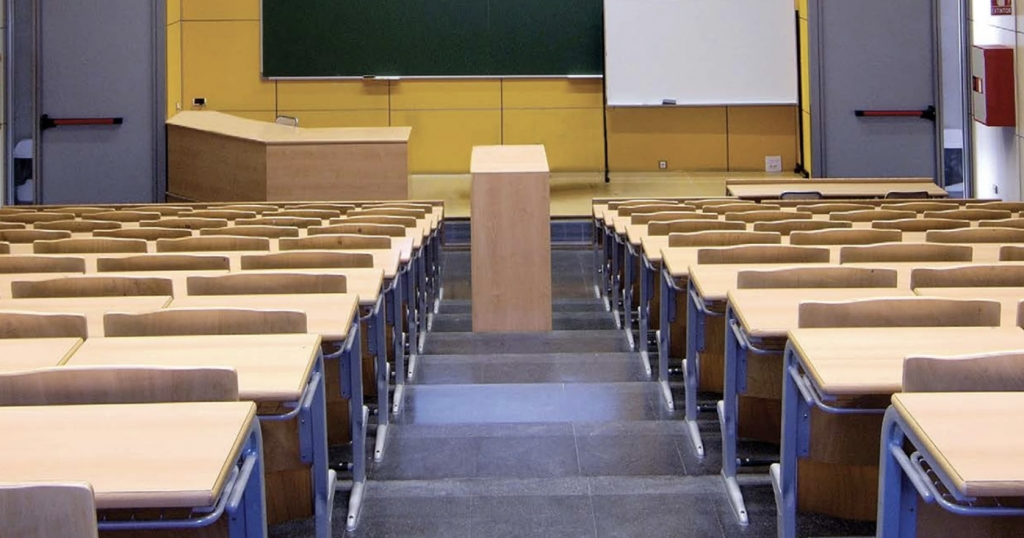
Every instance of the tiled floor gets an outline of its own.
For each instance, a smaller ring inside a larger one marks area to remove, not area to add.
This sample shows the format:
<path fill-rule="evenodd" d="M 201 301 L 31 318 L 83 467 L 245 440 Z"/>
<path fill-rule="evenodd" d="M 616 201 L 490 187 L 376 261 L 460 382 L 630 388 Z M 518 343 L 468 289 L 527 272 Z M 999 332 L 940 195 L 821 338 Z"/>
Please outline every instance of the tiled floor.
<path fill-rule="evenodd" d="M 553 256 L 556 319 L 561 319 L 561 330 L 539 335 L 477 334 L 470 333 L 469 252 L 446 252 L 445 299 L 420 357 L 415 382 L 407 387 L 403 412 L 395 417 L 384 461 L 372 467 L 364 507 L 356 537 L 592 537 L 775 537 L 775 501 L 763 471 L 742 477 L 752 524 L 743 528 L 733 519 L 719 474 L 718 427 L 712 414 L 701 418 L 708 454 L 702 461 L 693 454 L 681 414 L 666 409 L 653 382 L 645 378 L 638 354 L 630 353 L 625 340 L 594 295 L 594 275 L 589 251 L 555 250 Z M 803 518 L 801 529 L 816 536 L 870 534 L 871 527 Z M 311 522 L 296 522 L 271 529 L 274 537 L 311 536 Z M 342 536 L 346 500 L 339 494 L 335 510 L 334 536 Z"/>

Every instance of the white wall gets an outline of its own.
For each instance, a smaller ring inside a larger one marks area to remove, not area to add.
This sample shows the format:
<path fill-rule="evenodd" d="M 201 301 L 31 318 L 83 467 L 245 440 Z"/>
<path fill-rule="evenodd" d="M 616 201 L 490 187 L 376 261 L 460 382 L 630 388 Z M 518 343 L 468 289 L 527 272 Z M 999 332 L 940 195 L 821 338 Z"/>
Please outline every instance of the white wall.
<path fill-rule="evenodd" d="M 983 198 L 998 197 L 1007 200 L 1021 200 L 1021 151 L 1024 147 L 1021 142 L 1023 116 L 1021 108 L 1024 94 L 1019 77 L 1017 83 L 1017 128 L 991 128 L 973 121 L 974 143 L 974 159 L 976 187 L 975 196 Z M 1016 48 L 1016 70 L 1018 78 L 1022 72 L 1024 57 L 1020 50 L 1024 43 L 1024 35 L 1018 32 L 1016 1 L 1014 5 L 1015 16 L 990 16 L 991 0 L 972 0 L 971 23 L 973 45 L 1004 45 Z"/>

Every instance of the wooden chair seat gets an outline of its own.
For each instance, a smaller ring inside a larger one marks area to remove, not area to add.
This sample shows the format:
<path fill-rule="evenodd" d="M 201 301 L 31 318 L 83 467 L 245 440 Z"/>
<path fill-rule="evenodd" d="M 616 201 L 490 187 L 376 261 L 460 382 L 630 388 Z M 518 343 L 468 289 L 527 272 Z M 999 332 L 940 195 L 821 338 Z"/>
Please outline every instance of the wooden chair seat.
<path fill-rule="evenodd" d="M 854 268 L 831 265 L 832 266 L 796 267 L 777 269 L 740 271 L 737 275 L 737 288 L 742 289 L 813 288 L 896 288 L 898 271 L 890 269 Z"/>
<path fill-rule="evenodd" d="M 347 279 L 345 275 L 335 274 L 282 273 L 272 274 L 236 273 L 222 276 L 192 276 L 187 279 L 188 295 L 249 295 L 272 294 L 304 294 L 347 293 Z"/>
<path fill-rule="evenodd" d="M 132 314 L 122 313 L 109 313 L 104 316 L 104 330 L 107 337 L 138 337 L 200 335 L 291 334 L 303 334 L 307 332 L 307 319 L 305 313 L 296 311 L 239 309 L 231 308 L 169 308 L 153 312 Z"/>
<path fill-rule="evenodd" d="M 781 220 L 772 222 L 756 222 L 753 227 L 753 231 L 762 232 L 772 232 L 779 233 L 785 236 L 789 235 L 796 231 L 814 231 L 832 229 L 837 229 L 852 228 L 852 222 L 838 221 L 802 220 Z"/>
<path fill-rule="evenodd" d="M 893 297 L 865 299 L 839 302 L 804 302 L 799 305 L 798 324 L 799 328 L 890 327 L 999 327 L 1001 305 L 998 301 L 984 300 L 970 300 L 924 297 Z"/>
<path fill-rule="evenodd" d="M 374 258 L 372 254 L 355 252 L 311 251 L 290 251 L 278 253 L 259 255 L 244 255 L 241 259 L 241 270 L 248 270 L 314 269 L 342 268 L 373 268 Z"/>
<path fill-rule="evenodd" d="M 834 245 L 856 245 L 898 242 L 902 241 L 902 233 L 897 230 L 855 229 L 836 229 L 832 230 L 806 231 L 793 232 L 790 235 L 790 244 L 795 245 L 813 246 Z"/>

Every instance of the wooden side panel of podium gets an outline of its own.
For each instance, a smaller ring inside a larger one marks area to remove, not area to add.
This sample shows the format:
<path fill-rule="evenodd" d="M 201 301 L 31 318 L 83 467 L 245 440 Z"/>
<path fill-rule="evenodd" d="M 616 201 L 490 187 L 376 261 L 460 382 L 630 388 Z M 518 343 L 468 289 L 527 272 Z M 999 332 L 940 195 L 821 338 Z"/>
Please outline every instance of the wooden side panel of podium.
<path fill-rule="evenodd" d="M 480 146 L 473 149 L 471 199 L 472 311 L 474 332 L 523 332 L 552 330 L 550 218 L 549 170 L 544 146 Z"/>

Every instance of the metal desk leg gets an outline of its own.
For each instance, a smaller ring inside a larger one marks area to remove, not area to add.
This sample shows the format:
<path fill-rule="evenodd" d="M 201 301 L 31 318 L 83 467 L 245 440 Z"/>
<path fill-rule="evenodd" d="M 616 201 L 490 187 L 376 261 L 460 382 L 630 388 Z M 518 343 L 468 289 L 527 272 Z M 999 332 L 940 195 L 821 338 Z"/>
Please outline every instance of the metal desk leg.
<path fill-rule="evenodd" d="M 663 268 L 660 281 L 661 290 L 660 315 L 659 319 L 660 329 L 658 333 L 659 343 L 658 355 L 659 365 L 658 383 L 660 387 L 664 401 L 670 410 L 675 410 L 675 405 L 669 382 L 669 366 L 671 342 L 671 324 L 675 321 L 676 301 L 676 294 L 672 284 L 672 276 Z"/>
<path fill-rule="evenodd" d="M 634 274 L 638 260 L 635 251 L 628 243 L 624 243 L 624 265 L 623 269 L 624 277 L 624 282 L 622 290 L 623 312 L 623 327 L 629 344 L 631 349 L 637 350 L 639 346 L 633 335 L 633 316 L 634 312 L 633 289 Z M 638 337 L 639 341 L 644 341 L 642 329 Z M 641 302 L 643 295 L 643 289 L 641 285 Z M 641 269 L 641 276 L 644 270 Z"/>
<path fill-rule="evenodd" d="M 699 388 L 699 376 L 698 353 L 703 349 L 704 329 L 705 321 L 703 310 L 697 303 L 697 294 L 692 282 L 688 280 L 687 285 L 687 322 L 686 356 L 684 360 L 685 410 L 685 418 L 693 447 L 697 456 L 703 458 L 705 453 L 702 439 L 697 421 L 698 408 L 697 403 L 697 395 Z"/>
<path fill-rule="evenodd" d="M 326 427 L 325 386 L 323 379 L 323 355 L 321 354 L 317 359 L 310 383 L 315 388 L 309 398 L 304 398 L 300 412 L 300 431 L 308 429 L 312 447 L 312 479 L 314 491 L 314 506 L 317 538 L 330 538 L 332 534 L 333 501 L 337 485 L 337 476 L 334 470 L 329 469 L 327 433 Z"/>
<path fill-rule="evenodd" d="M 242 452 L 243 462 L 239 480 L 243 481 L 242 486 L 232 492 L 228 500 L 226 511 L 228 515 L 228 528 L 229 538 L 263 538 L 267 536 L 267 527 L 265 493 L 265 481 L 262 436 L 258 421 L 253 421 L 253 425 Z M 249 474 L 245 477 L 245 471 L 248 466 Z"/>
<path fill-rule="evenodd" d="M 400 410 L 403 399 L 405 380 L 405 352 L 402 309 L 403 300 L 402 295 L 403 287 L 400 273 L 385 292 L 387 300 L 386 316 L 392 329 L 393 344 L 393 352 L 395 364 L 395 390 L 392 400 L 393 404 L 392 412 L 397 414 Z"/>
<path fill-rule="evenodd" d="M 428 305 L 427 287 L 426 278 L 426 262 L 424 250 L 422 247 L 418 256 L 416 279 L 417 277 L 417 306 L 419 313 L 420 329 L 419 340 L 417 343 L 417 353 L 422 352 L 425 337 L 428 330 L 428 323 L 429 313 L 431 309 Z"/>
<path fill-rule="evenodd" d="M 592 219 L 592 247 L 594 258 L 594 264 L 595 276 L 602 276 L 604 272 L 601 256 L 602 248 L 602 244 L 601 240 L 602 236 L 601 227 L 597 218 Z M 601 287 L 602 279 L 598 278 L 595 282 L 595 294 L 596 298 L 600 299 L 604 296 Z"/>
<path fill-rule="evenodd" d="M 882 430 L 880 455 L 879 496 L 877 527 L 877 537 L 882 538 L 914 538 L 916 534 L 916 514 L 918 491 L 909 474 L 905 473 L 896 457 L 897 453 L 903 455 L 905 435 L 897 423 L 898 413 L 891 407 L 886 411 Z"/>
<path fill-rule="evenodd" d="M 604 257 L 602 261 L 603 266 L 602 275 L 602 298 L 604 301 L 606 311 L 612 311 L 611 296 L 611 289 L 613 284 L 612 265 L 612 260 L 614 256 L 614 240 L 612 235 L 606 228 L 602 227 Z"/>
<path fill-rule="evenodd" d="M 617 330 L 622 328 L 621 318 L 619 310 L 620 306 L 620 294 L 622 286 L 622 280 L 619 275 L 620 269 L 620 259 L 622 256 L 622 245 L 617 237 L 613 237 L 612 252 L 611 283 L 611 293 L 610 297 L 611 303 L 611 310 L 614 316 L 616 326 Z"/>
<path fill-rule="evenodd" d="M 369 333 L 367 343 L 369 352 L 375 357 L 375 374 L 378 404 L 378 425 L 376 433 L 374 456 L 375 461 L 382 461 L 386 444 L 391 407 L 388 396 L 389 380 L 389 366 L 387 361 L 385 320 L 383 304 L 383 296 L 381 296 L 370 313 L 366 318 Z"/>
<path fill-rule="evenodd" d="M 807 454 L 810 425 L 810 403 L 797 385 L 800 374 L 797 356 L 791 343 L 787 343 L 784 362 L 783 381 L 781 459 L 780 464 L 771 465 L 770 472 L 776 497 L 777 515 L 777 532 L 779 538 L 795 538 L 796 533 L 798 458 Z"/>
<path fill-rule="evenodd" d="M 351 531 L 356 528 L 363 500 L 366 477 L 366 446 L 368 410 L 365 406 L 362 385 L 362 368 L 360 339 L 358 325 L 350 333 L 351 343 L 342 354 L 342 369 L 343 387 L 350 386 L 350 411 L 353 445 L 353 485 L 350 496 L 346 528 Z"/>
<path fill-rule="evenodd" d="M 412 380 L 414 374 L 416 357 L 419 352 L 419 334 L 417 317 L 418 313 L 416 306 L 416 291 L 415 258 L 403 273 L 403 277 L 405 285 L 404 296 L 407 307 L 407 319 L 406 323 L 408 351 L 408 371 L 398 371 L 395 376 L 404 375 L 408 380 Z"/>
<path fill-rule="evenodd" d="M 749 525 L 749 520 L 742 493 L 737 478 L 737 455 L 738 433 L 737 427 L 738 411 L 738 378 L 746 376 L 745 368 L 741 366 L 744 361 L 739 357 L 742 352 L 738 339 L 737 331 L 741 330 L 735 320 L 731 305 L 726 311 L 726 322 L 723 400 L 718 403 L 719 419 L 722 435 L 722 473 L 728 497 L 735 516 L 741 525 Z"/>

